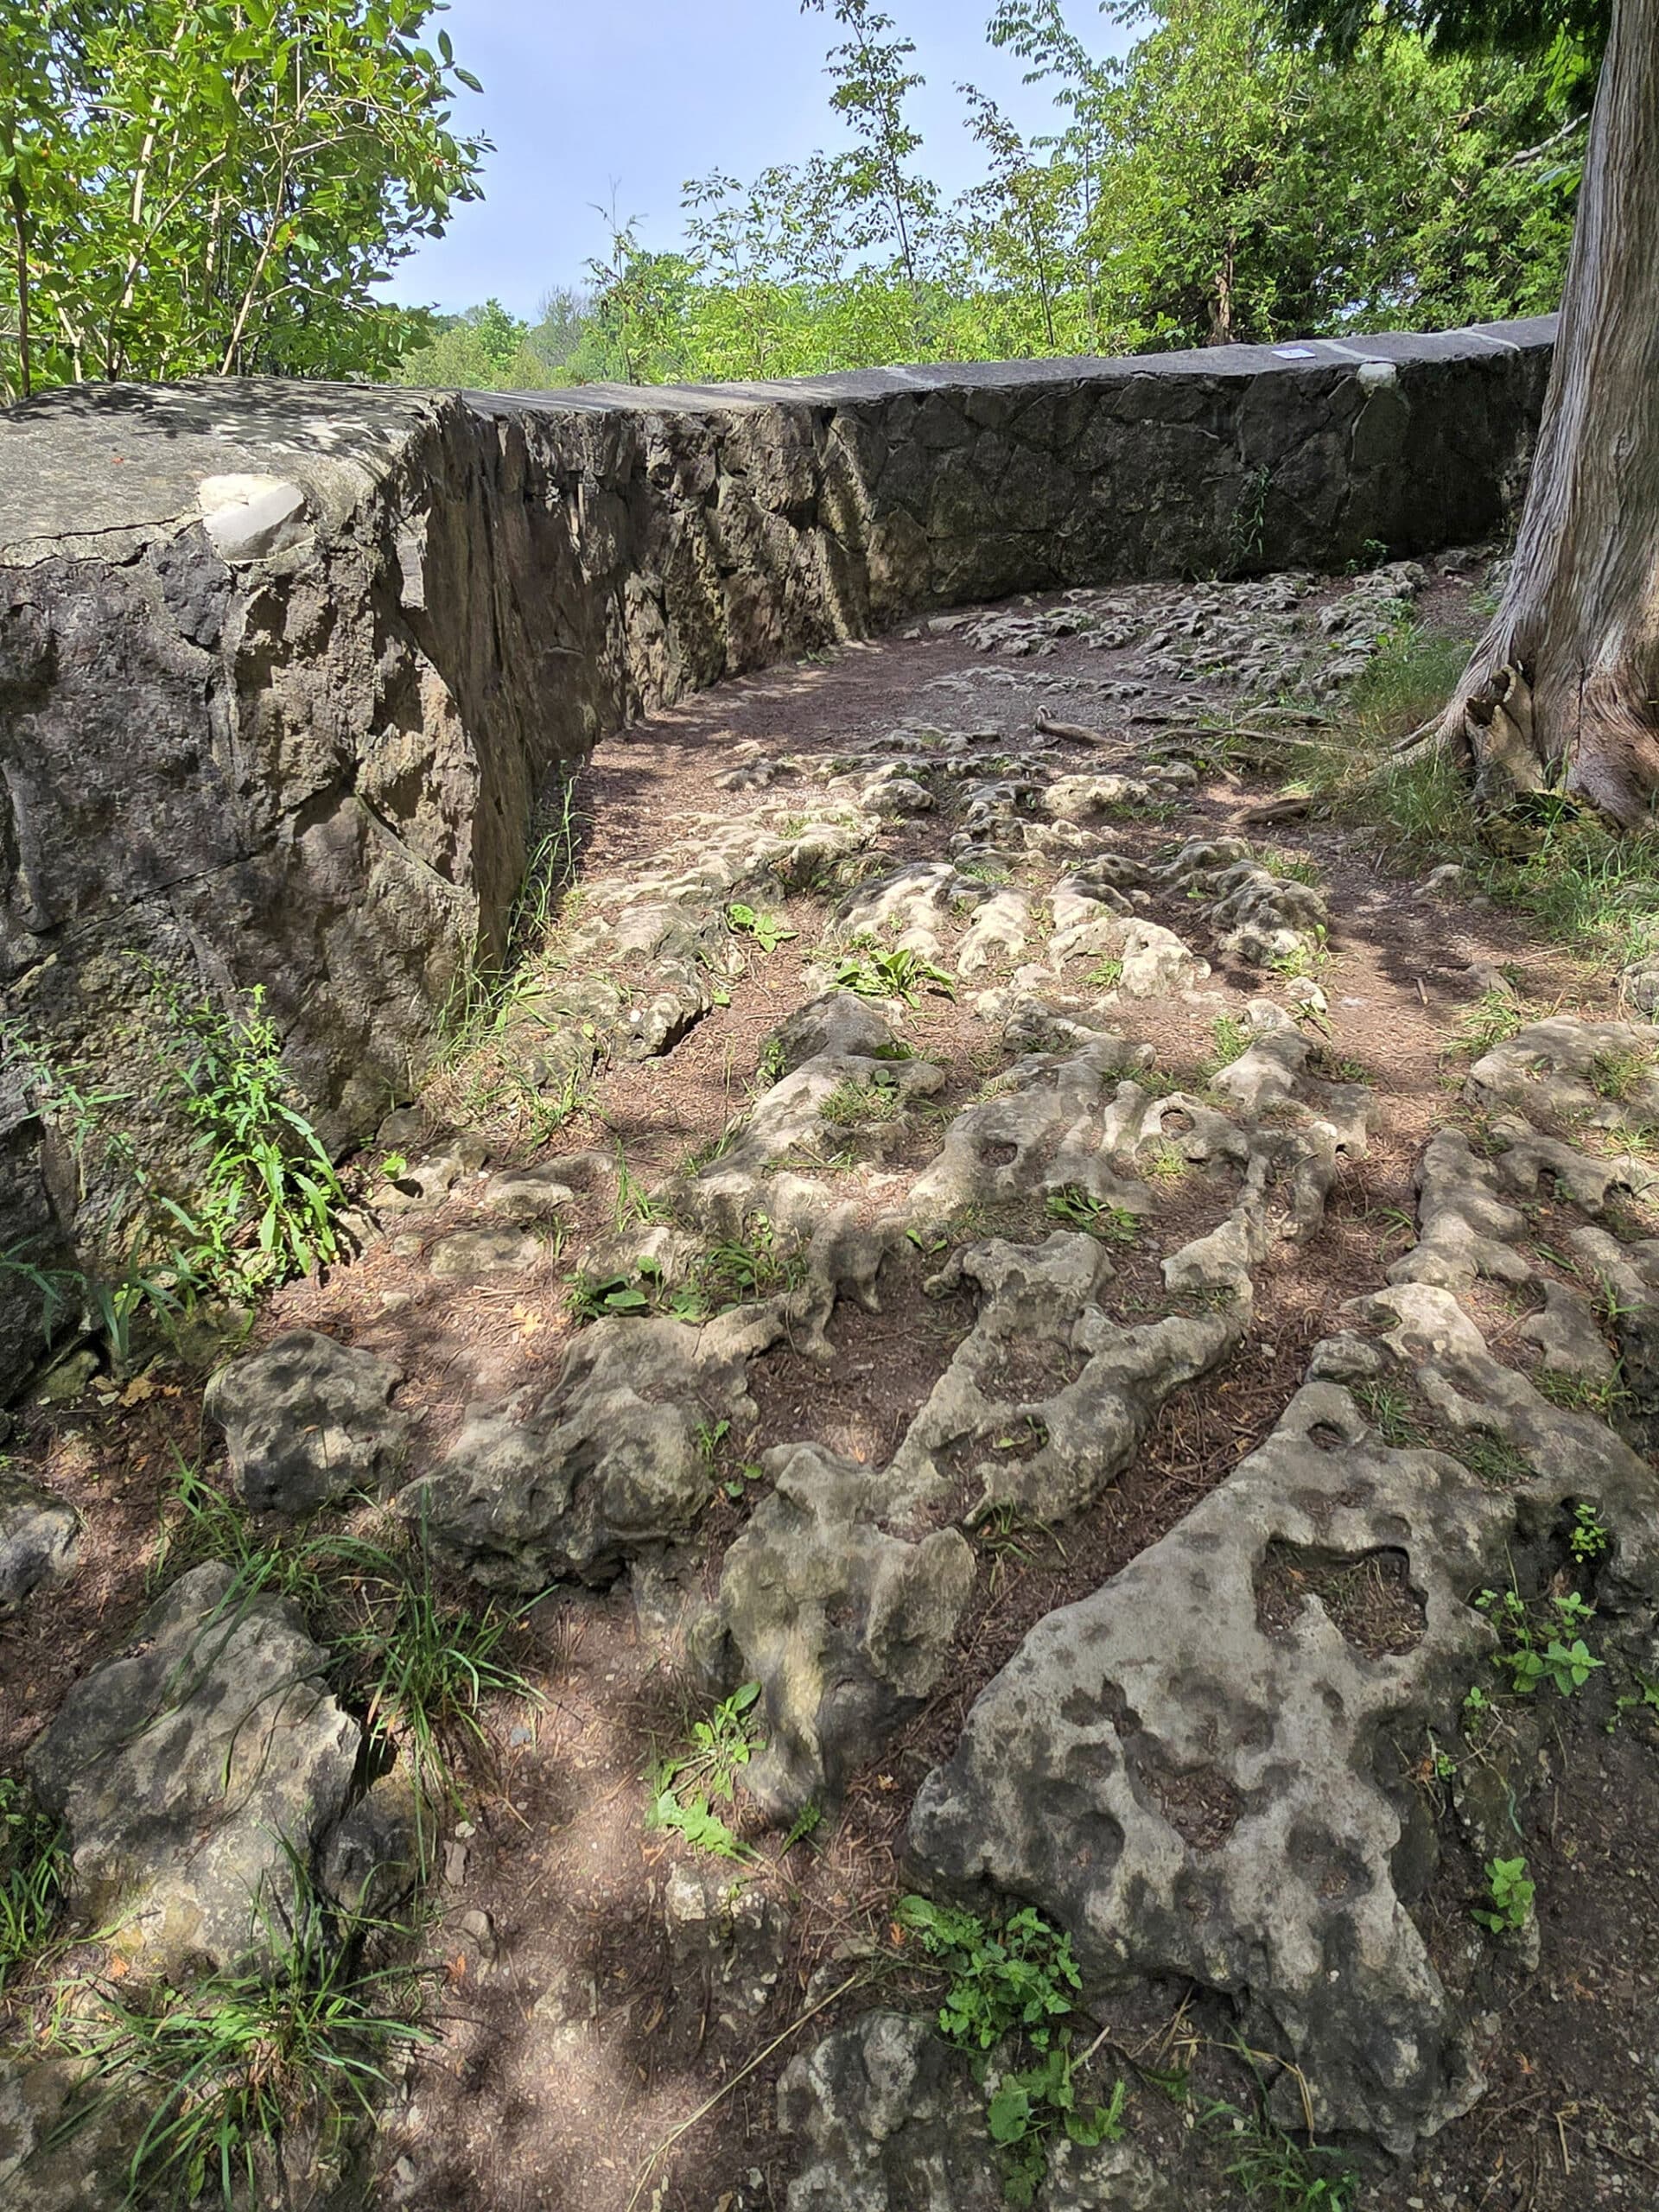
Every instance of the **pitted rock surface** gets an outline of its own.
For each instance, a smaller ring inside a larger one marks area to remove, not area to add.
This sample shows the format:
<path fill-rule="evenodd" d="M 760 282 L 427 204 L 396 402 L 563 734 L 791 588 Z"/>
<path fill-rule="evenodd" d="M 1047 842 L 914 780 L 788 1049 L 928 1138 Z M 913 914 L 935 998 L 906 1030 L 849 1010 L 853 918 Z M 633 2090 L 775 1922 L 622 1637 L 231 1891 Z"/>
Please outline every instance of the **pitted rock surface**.
<path fill-rule="evenodd" d="M 779 1447 L 762 1461 L 775 1486 L 726 1555 L 717 1606 L 699 1629 L 703 1665 L 723 1690 L 751 1677 L 763 1683 L 766 1750 L 743 1773 L 744 1788 L 773 1816 L 785 1821 L 810 1802 L 838 1796 L 849 1770 L 938 1687 L 950 1658 L 953 1634 L 972 1593 L 976 1569 L 969 1545 L 954 1527 L 907 1542 L 883 1528 L 892 1503 L 889 1477 L 806 1445 Z"/>
<path fill-rule="evenodd" d="M 910 1823 L 911 1848 L 935 1877 L 955 1885 L 985 1882 L 1039 1904 L 1072 1933 L 1086 1978 L 1097 1988 L 1125 1975 L 1179 1975 L 1238 1997 L 1302 2069 L 1320 2128 L 1372 2133 L 1402 2151 L 1469 2106 L 1482 2087 L 1454 2014 L 1390 1872 L 1401 1820 L 1373 1765 L 1383 1732 L 1420 1725 L 1454 1705 L 1493 1633 L 1466 1599 L 1501 1563 L 1508 1512 L 1449 1458 L 1382 1446 L 1345 1391 L 1312 1382 L 1299 1394 L 1270 1439 L 1176 1528 L 1090 1598 L 1048 1617 L 976 1703 L 955 1756 L 923 1785 Z M 1319 1586 L 1386 1552 L 1401 1552 L 1423 1625 L 1411 1649 L 1377 1656 L 1358 1643 Z M 1275 1546 L 1313 1567 L 1306 1601 L 1282 1629 L 1262 1625 L 1258 1587 Z"/>
<path fill-rule="evenodd" d="M 41 1803 L 63 1820 L 73 1864 L 71 1906 L 86 1926 L 111 1926 L 113 1948 L 147 1974 L 176 1975 L 203 1961 L 223 1969 L 265 1955 L 295 1898 L 295 1861 L 308 1866 L 347 1804 L 361 1732 L 323 1682 L 327 1657 L 278 1599 L 235 1592 L 231 1568 L 213 1561 L 181 1576 L 147 1613 L 128 1650 L 78 1681 L 29 1758 L 29 1775 Z"/>
<path fill-rule="evenodd" d="M 597 1582 L 611 1580 L 627 1556 L 683 1537 L 713 1491 L 713 1472 L 698 1433 L 711 1420 L 727 1419 L 741 1429 L 755 1419 L 746 1382 L 747 1358 L 777 1338 L 785 1324 L 777 1310 L 751 1307 L 698 1326 L 664 1319 L 601 1320 L 572 1344 L 558 1385 L 543 1401 L 475 1408 L 442 1463 L 398 1494 L 397 1510 L 426 1531 L 440 1554 L 489 1586 L 534 1593 L 562 1576 Z"/>
<path fill-rule="evenodd" d="M 389 1363 L 315 1332 L 292 1332 L 219 1372 L 208 1388 L 205 1409 L 224 1429 L 232 1471 L 252 1509 L 305 1515 L 355 1490 L 377 1491 L 393 1477 L 406 1455 L 407 1422 L 388 1402 L 401 1377 Z"/>

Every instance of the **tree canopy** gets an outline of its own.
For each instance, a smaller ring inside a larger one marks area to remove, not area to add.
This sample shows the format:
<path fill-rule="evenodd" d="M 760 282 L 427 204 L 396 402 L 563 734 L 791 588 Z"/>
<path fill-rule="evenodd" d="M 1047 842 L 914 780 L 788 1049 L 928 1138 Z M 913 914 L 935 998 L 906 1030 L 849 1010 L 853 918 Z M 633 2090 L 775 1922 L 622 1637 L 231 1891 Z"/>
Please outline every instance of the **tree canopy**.
<path fill-rule="evenodd" d="M 665 251 L 613 208 L 605 217 L 608 246 L 588 265 L 589 308 L 577 341 L 542 344 L 526 329 L 512 381 L 762 378 L 898 361 L 1138 350 L 1409 324 L 1429 328 L 1549 309 L 1558 299 L 1570 236 L 1599 19 L 1593 7 L 1558 6 L 1548 48 L 1522 53 L 1471 48 L 1473 10 L 1463 0 L 1409 0 L 1353 18 L 1330 0 L 1294 28 L 1285 10 L 1305 0 L 1128 0 L 1108 12 L 1136 36 L 1124 58 L 1091 54 L 1052 0 L 995 0 L 987 34 L 1054 98 L 1054 129 L 1028 137 L 977 86 L 959 88 L 983 175 L 952 203 L 929 180 L 912 106 L 923 74 L 915 45 L 873 0 L 834 0 L 829 104 L 845 143 L 746 181 L 717 168 L 684 188 L 682 244 Z M 454 341 L 408 354 L 400 373 L 411 382 L 453 380 Z M 488 361 L 472 346 L 461 381 L 494 381 Z M 1498 29 L 1518 35 L 1519 9 L 1497 6 Z"/>
<path fill-rule="evenodd" d="M 475 82 L 456 62 L 447 31 L 426 43 L 437 0 L 0 0 L 0 378 L 8 397 L 60 380 L 259 371 L 312 375 L 385 372 L 410 337 L 410 319 L 382 303 L 374 290 L 418 238 L 438 232 L 455 202 L 475 196 L 484 141 L 451 130 L 453 90 Z"/>

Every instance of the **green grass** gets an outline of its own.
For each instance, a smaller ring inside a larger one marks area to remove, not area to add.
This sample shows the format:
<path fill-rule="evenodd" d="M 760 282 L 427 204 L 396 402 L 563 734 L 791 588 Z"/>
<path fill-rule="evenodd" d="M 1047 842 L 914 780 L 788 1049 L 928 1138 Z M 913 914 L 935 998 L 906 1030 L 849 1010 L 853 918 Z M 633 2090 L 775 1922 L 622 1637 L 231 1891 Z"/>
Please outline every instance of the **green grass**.
<path fill-rule="evenodd" d="M 714 1311 L 766 1298 L 798 1287 L 804 1278 L 804 1261 L 798 1250 L 782 1237 L 766 1215 L 757 1214 L 750 1218 L 745 1236 L 720 1240 L 698 1262 L 696 1274 L 696 1285 Z"/>
<path fill-rule="evenodd" d="M 1402 1450 L 1423 1444 L 1426 1433 L 1416 1416 L 1414 1402 L 1409 1390 L 1399 1383 L 1382 1378 L 1356 1382 L 1350 1385 L 1350 1393 L 1388 1447 Z"/>
<path fill-rule="evenodd" d="M 1216 1016 L 1211 1026 L 1211 1050 L 1202 1063 L 1201 1072 L 1206 1080 L 1243 1056 L 1254 1040 L 1251 1033 L 1236 1017 L 1223 1014 Z"/>
<path fill-rule="evenodd" d="M 901 1099 L 896 1081 L 877 1077 L 867 1084 L 849 1077 L 841 1079 L 819 1108 L 820 1120 L 831 1128 L 850 1128 L 872 1123 L 891 1122 L 898 1116 Z"/>
<path fill-rule="evenodd" d="M 1268 2208 L 1268 2212 L 1355 2212 L 1358 2203 L 1358 2178 L 1333 2154 L 1313 2145 L 1303 2145 L 1260 2116 L 1247 2115 L 1230 2105 L 1217 2104 L 1204 2115 L 1210 2123 L 1227 2126 L 1233 2133 L 1236 2152 L 1226 2171 L 1249 2205 Z"/>
<path fill-rule="evenodd" d="M 22 1783 L 0 1777 L 0 1996 L 17 1970 L 49 1948 L 57 1911 L 67 1879 L 68 1862 L 59 1826 L 40 1808 Z"/>
<path fill-rule="evenodd" d="M 1309 855 L 1270 850 L 1261 856 L 1262 866 L 1281 880 L 1294 880 L 1313 887 L 1318 887 L 1323 880 L 1323 872 L 1319 864 Z"/>
<path fill-rule="evenodd" d="M 1594 1055 L 1589 1072 L 1590 1084 L 1598 1096 L 1610 1102 L 1622 1103 L 1628 1100 L 1653 1065 L 1653 1053 L 1643 1051 L 1625 1052 L 1608 1050 Z"/>
<path fill-rule="evenodd" d="M 393 1551 L 353 1539 L 337 1539 L 329 1546 L 328 1560 L 350 1577 L 357 1622 L 333 1642 L 358 1702 L 363 1703 L 369 1738 L 399 1750 L 408 1763 L 422 1829 L 418 1840 L 422 1872 L 429 1871 L 432 1839 L 425 1832 L 425 1809 L 445 1802 L 460 1810 L 459 1763 L 489 1752 L 480 1711 L 486 1696 L 502 1695 L 539 1704 L 539 1694 L 511 1658 L 509 1645 L 526 1607 L 502 1607 L 492 1599 L 477 1611 L 448 1599 L 435 1586 L 424 1527 L 406 1548 Z"/>
<path fill-rule="evenodd" d="M 1458 1018 L 1458 1044 L 1477 1058 L 1518 1033 L 1529 1016 L 1526 1006 L 1510 989 L 1493 987 L 1484 990 Z"/>
<path fill-rule="evenodd" d="M 1460 1434 L 1451 1448 L 1454 1456 L 1484 1484 L 1491 1488 L 1506 1489 L 1535 1479 L 1537 1471 L 1523 1452 L 1503 1439 L 1487 1431 L 1475 1430 Z"/>
<path fill-rule="evenodd" d="M 333 1678 L 342 1696 L 364 1713 L 371 1740 L 406 1758 L 423 1831 L 419 1839 L 423 1872 L 429 1861 L 427 1809 L 460 1804 L 459 1772 L 464 1761 L 488 1749 L 480 1712 L 485 1697 L 497 1694 L 537 1702 L 538 1694 L 511 1659 L 508 1647 L 525 1609 L 486 1601 L 480 1611 L 451 1599 L 438 1587 L 423 1526 L 405 1542 L 384 1544 L 337 1532 L 261 1540 L 242 1505 L 181 1461 L 162 1516 L 162 1531 L 149 1574 L 150 1587 L 172 1580 L 188 1566 L 218 1559 L 232 1567 L 233 1578 L 202 1633 L 240 1613 L 254 1598 L 274 1595 L 297 1607 L 333 1654 Z"/>
<path fill-rule="evenodd" d="M 1049 1217 L 1107 1242 L 1132 1243 L 1139 1234 L 1140 1224 L 1135 1213 L 1125 1207 L 1099 1198 L 1079 1185 L 1068 1185 L 1047 1194 L 1044 1209 Z"/>
<path fill-rule="evenodd" d="M 229 2211 L 246 2202 L 288 2202 L 288 2184 L 303 2171 L 315 2142 L 327 2154 L 353 2117 L 372 2119 L 377 2103 L 394 2085 L 400 2054 L 435 2038 L 422 2018 L 422 1980 L 404 1967 L 363 1967 L 358 1943 L 342 1943 L 294 1854 L 296 1904 L 283 1920 L 264 1914 L 272 1964 L 259 1971 L 211 1975 L 181 1991 L 160 1984 L 126 1999 L 114 1982 L 99 1986 L 97 2007 L 65 2015 L 54 2041 L 85 2071 L 75 2103 L 54 2139 L 63 2139 L 111 2105 L 140 2107 L 148 2116 L 124 2174 L 124 2205 L 218 2201 Z"/>
<path fill-rule="evenodd" d="M 1296 980 L 1315 976 L 1329 964 L 1331 956 L 1325 942 L 1325 931 L 1319 930 L 1312 942 L 1304 941 L 1287 950 L 1269 955 L 1263 964 L 1270 971 L 1287 980 Z"/>
<path fill-rule="evenodd" d="M 1387 637 L 1350 696 L 1350 717 L 1340 740 L 1315 741 L 1294 751 L 1297 779 L 1340 816 L 1371 826 L 1401 866 L 1421 868 L 1449 859 L 1466 866 L 1471 887 L 1528 918 L 1544 935 L 1579 957 L 1625 965 L 1659 950 L 1659 836 L 1627 836 L 1611 832 L 1588 810 L 1546 794 L 1525 827 L 1529 849 L 1523 856 L 1497 854 L 1483 842 L 1466 769 L 1443 753 L 1401 759 L 1394 748 L 1441 711 L 1464 671 L 1473 640 L 1407 624 Z"/>
<path fill-rule="evenodd" d="M 1179 1145 L 1171 1140 L 1160 1138 L 1149 1147 L 1143 1157 L 1138 1155 L 1135 1161 L 1136 1171 L 1143 1179 L 1168 1183 L 1182 1180 L 1189 1172 L 1190 1164 Z"/>

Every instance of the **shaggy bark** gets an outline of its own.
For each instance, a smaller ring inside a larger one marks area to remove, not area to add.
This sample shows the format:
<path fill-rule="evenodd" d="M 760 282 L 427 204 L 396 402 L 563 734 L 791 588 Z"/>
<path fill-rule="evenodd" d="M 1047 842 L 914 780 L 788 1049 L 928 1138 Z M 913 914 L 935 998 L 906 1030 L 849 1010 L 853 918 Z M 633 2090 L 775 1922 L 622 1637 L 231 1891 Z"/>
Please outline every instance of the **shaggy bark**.
<path fill-rule="evenodd" d="M 1659 792 L 1659 0 L 1618 0 L 1591 126 L 1580 204 L 1566 283 L 1554 363 L 1514 560 L 1503 600 L 1434 737 L 1464 748 L 1473 760 L 1479 798 L 1495 807 L 1529 790 L 1564 785 L 1625 828 L 1651 822 Z"/>

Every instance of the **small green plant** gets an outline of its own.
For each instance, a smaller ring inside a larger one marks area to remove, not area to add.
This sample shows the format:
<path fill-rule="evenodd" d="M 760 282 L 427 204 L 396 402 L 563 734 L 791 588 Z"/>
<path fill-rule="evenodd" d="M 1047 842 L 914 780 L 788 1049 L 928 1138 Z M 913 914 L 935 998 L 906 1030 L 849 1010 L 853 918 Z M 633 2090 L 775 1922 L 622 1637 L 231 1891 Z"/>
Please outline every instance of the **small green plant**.
<path fill-rule="evenodd" d="M 1493 1934 L 1516 1933 L 1524 1929 L 1532 1918 L 1535 1885 L 1528 1875 L 1528 1862 L 1523 1855 L 1512 1859 L 1494 1859 L 1485 1863 L 1488 1903 L 1472 1909 L 1472 1918 Z"/>
<path fill-rule="evenodd" d="M 740 1116 L 721 1132 L 704 1140 L 687 1153 L 683 1166 L 683 1173 L 696 1176 L 724 1157 L 736 1141 L 742 1128 L 742 1121 Z"/>
<path fill-rule="evenodd" d="M 1535 1371 L 1531 1379 L 1539 1394 L 1561 1409 L 1592 1413 L 1605 1419 L 1610 1418 L 1630 1395 L 1621 1375 L 1594 1376 L 1581 1372 L 1544 1368 Z M 1538 1249 L 1547 1257 L 1554 1257 L 1541 1244 Z"/>
<path fill-rule="evenodd" d="M 912 948 L 873 948 L 850 951 L 838 961 L 831 975 L 834 986 L 868 999 L 897 999 L 913 1008 L 924 990 L 954 1000 L 956 985 L 949 974 Z"/>
<path fill-rule="evenodd" d="M 893 1121 L 899 1113 L 901 1095 L 896 1080 L 880 1072 L 867 1084 L 849 1076 L 841 1079 L 818 1108 L 822 1122 L 833 1128 L 846 1128 Z"/>
<path fill-rule="evenodd" d="M 924 1949 L 951 1978 L 938 2019 L 945 2037 L 974 2055 L 982 2080 L 988 2055 L 1007 2037 L 1019 2037 L 1035 2056 L 1032 2063 L 1002 2071 L 988 2103 L 988 2127 L 999 2152 L 1005 2197 L 1013 2204 L 1031 2205 L 1047 2172 L 1050 2141 L 1059 2133 L 1083 2146 L 1120 2139 L 1125 2092 L 1120 2081 L 1107 2104 L 1081 2105 L 1066 2029 L 1081 1982 L 1069 1938 L 1031 1907 L 1020 1908 L 997 1927 L 965 1910 L 911 1894 L 899 1900 L 893 1915 L 899 1928 L 918 1937 Z"/>
<path fill-rule="evenodd" d="M 85 2069 L 78 2101 L 52 2139 L 63 2140 L 114 2101 L 143 2103 L 149 2115 L 127 2166 L 124 2204 L 194 2204 L 209 2195 L 226 2207 L 288 2200 L 287 2145 L 319 2144 L 331 2150 L 353 2117 L 372 2118 L 377 2101 L 392 2085 L 399 2055 L 435 2037 L 421 2018 L 421 1980 L 404 1967 L 363 1968 L 359 1943 L 340 1942 L 296 1854 L 289 1853 L 297 1897 L 285 1916 L 263 1908 L 270 1964 L 263 1970 L 213 1975 L 181 1992 L 163 1984 L 125 1999 L 116 1983 L 101 1986 L 97 2012 L 68 2015 L 55 2036 L 60 2048 Z"/>
<path fill-rule="evenodd" d="M 182 1057 L 171 1082 L 186 1118 L 209 1149 L 199 1199 L 188 1210 L 163 1197 L 161 1203 L 187 1235 L 180 1262 L 188 1276 L 223 1287 L 262 1285 L 337 1256 L 334 1216 L 346 1197 L 330 1157 L 308 1119 L 293 1103 L 276 1025 L 264 1011 L 264 986 L 253 988 L 247 1013 L 228 1016 L 206 998 L 191 1001 L 169 981 L 151 971 Z"/>
<path fill-rule="evenodd" d="M 29 1284 L 39 1302 L 40 1340 L 42 1349 L 50 1345 L 60 1321 L 84 1310 L 90 1287 L 79 1269 L 48 1262 L 33 1241 L 25 1241 L 0 1252 L 0 1276 L 10 1274 Z"/>
<path fill-rule="evenodd" d="M 1271 954 L 1264 963 L 1270 971 L 1287 980 L 1298 980 L 1317 976 L 1328 963 L 1331 957 L 1324 940 L 1324 931 L 1319 931 L 1313 941 L 1304 941 L 1287 950 Z"/>
<path fill-rule="evenodd" d="M 567 1300 L 569 1313 L 579 1325 L 606 1319 L 664 1313 L 674 1319 L 693 1321 L 705 1317 L 708 1307 L 700 1292 L 694 1286 L 671 1287 L 662 1263 L 648 1255 L 638 1258 L 632 1269 L 603 1276 L 579 1274 L 568 1287 Z"/>
<path fill-rule="evenodd" d="M 1241 1057 L 1253 1042 L 1250 1033 L 1238 1019 L 1226 1014 L 1216 1016 L 1211 1026 L 1212 1050 L 1204 1064 L 1204 1071 L 1206 1077 L 1215 1074 Z"/>
<path fill-rule="evenodd" d="M 1619 1694 L 1615 1700 L 1614 1711 L 1604 1725 L 1606 1732 L 1611 1734 L 1616 1732 L 1622 1719 L 1629 1713 L 1645 1714 L 1659 1718 L 1659 1681 L 1653 1681 L 1632 1669 L 1633 1678 L 1637 1686 L 1634 1690 Z"/>
<path fill-rule="evenodd" d="M 788 1071 L 786 1047 L 779 1038 L 772 1036 L 766 1039 L 760 1048 L 757 1062 L 756 1084 L 761 1090 L 772 1087 Z"/>
<path fill-rule="evenodd" d="M 1058 2132 L 1083 2148 L 1122 2139 L 1126 2085 L 1119 2079 L 1107 2104 L 1079 2105 L 1071 2051 L 1063 2044 L 1055 2044 L 1030 2067 L 1003 2075 L 987 2106 L 987 2131 L 1000 2151 L 1004 2196 L 1009 2203 L 1020 2207 L 1032 2205 L 1047 2174 L 1050 2140 Z"/>
<path fill-rule="evenodd" d="M 753 1734 L 754 1710 L 761 1694 L 759 1681 L 747 1682 L 715 1706 L 708 1718 L 691 1724 L 688 1749 L 658 1761 L 651 1777 L 647 1824 L 679 1834 L 694 1847 L 734 1861 L 749 1859 L 753 1853 L 713 1808 L 715 1802 L 734 1803 L 738 1779 L 760 1746 Z"/>
<path fill-rule="evenodd" d="M 1204 2115 L 1205 2120 L 1229 2125 L 1238 2146 L 1227 2173 L 1250 2202 L 1271 2206 L 1274 2212 L 1356 2212 L 1358 2183 L 1352 2171 L 1316 2145 L 1301 2145 L 1263 2118 L 1245 2114 L 1229 2104 L 1212 2106 Z"/>
<path fill-rule="evenodd" d="M 22 1783 L 0 1777 L 0 1996 L 16 1969 L 47 1948 L 67 1878 L 68 1862 L 59 1825 L 40 1808 Z"/>
<path fill-rule="evenodd" d="M 758 1463 L 744 1463 L 738 1470 L 735 1475 L 726 1478 L 721 1486 L 727 1497 L 734 1501 L 741 1500 L 747 1495 L 749 1486 L 764 1479 L 764 1470 Z"/>
<path fill-rule="evenodd" d="M 723 1418 L 716 1421 L 705 1421 L 699 1424 L 696 1433 L 696 1441 L 699 1452 L 711 1466 L 715 1460 L 721 1446 L 730 1430 L 731 1425 L 729 1419 Z"/>
<path fill-rule="evenodd" d="M 1120 958 L 1110 957 L 1101 960 L 1085 978 L 1090 987 L 1103 990 L 1114 989 L 1121 985 L 1124 972 L 1124 962 Z"/>
<path fill-rule="evenodd" d="M 1457 1033 L 1459 1044 L 1472 1057 L 1479 1057 L 1515 1035 L 1521 1029 L 1527 1016 L 1524 1004 L 1508 987 L 1486 988 L 1459 1016 Z"/>
<path fill-rule="evenodd" d="M 950 2041 L 988 2052 L 1007 2034 L 1020 2028 L 1039 2050 L 1048 2049 L 1056 2025 L 1071 2013 L 1081 1981 L 1069 1937 L 1031 1907 L 1020 1908 L 997 1928 L 958 1908 L 912 1894 L 900 1899 L 893 1915 L 899 1927 L 918 1936 L 924 1948 L 952 1978 L 939 2013 L 939 2026 Z"/>
<path fill-rule="evenodd" d="M 1611 1541 L 1609 1531 L 1600 1521 L 1595 1503 L 1582 1499 L 1575 1505 L 1573 1527 L 1568 1535 L 1568 1548 L 1574 1560 L 1581 1566 L 1589 1565 L 1606 1554 Z"/>
<path fill-rule="evenodd" d="M 1140 1232 L 1138 1217 L 1127 1207 L 1099 1198 L 1080 1185 L 1067 1185 L 1047 1194 L 1044 1208 L 1048 1216 L 1106 1242 L 1133 1243 Z"/>
<path fill-rule="evenodd" d="M 1520 1696 L 1529 1696 L 1548 1681 L 1563 1699 L 1573 1696 L 1605 1662 L 1592 1654 L 1582 1635 L 1595 1611 L 1577 1592 L 1550 1595 L 1538 1615 L 1512 1586 L 1501 1592 L 1483 1588 L 1472 1601 L 1497 1630 L 1501 1649 L 1493 1655 L 1494 1663 L 1509 1675 L 1513 1691 Z"/>
<path fill-rule="evenodd" d="M 812 1840 L 822 1826 L 823 1816 L 821 1808 L 809 1800 L 798 1814 L 785 1835 L 779 1847 L 779 1857 L 785 1857 L 798 1843 Z"/>
<path fill-rule="evenodd" d="M 798 932 L 788 925 L 780 916 L 756 909 L 743 902 L 734 902 L 727 908 L 727 924 L 733 933 L 750 937 L 763 953 L 770 954 L 782 943 L 797 938 Z"/>

